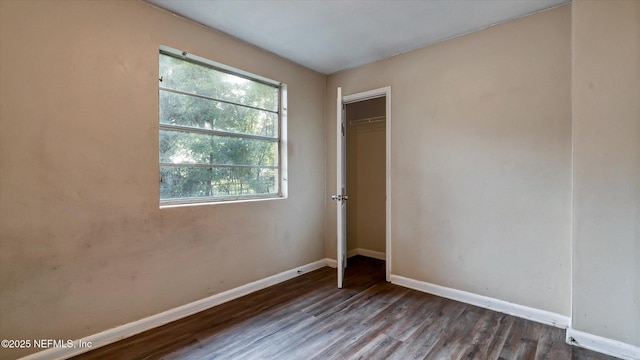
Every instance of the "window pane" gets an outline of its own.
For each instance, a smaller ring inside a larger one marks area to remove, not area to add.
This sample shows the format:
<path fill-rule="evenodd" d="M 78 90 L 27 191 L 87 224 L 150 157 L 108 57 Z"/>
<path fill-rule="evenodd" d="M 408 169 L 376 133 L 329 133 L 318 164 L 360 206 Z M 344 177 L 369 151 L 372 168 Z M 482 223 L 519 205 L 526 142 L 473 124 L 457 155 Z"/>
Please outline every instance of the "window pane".
<path fill-rule="evenodd" d="M 159 142 L 160 198 L 164 203 L 215 200 L 230 200 L 248 197 L 270 197 L 281 196 L 282 177 L 279 157 L 281 149 L 280 128 L 280 88 L 285 86 L 274 82 L 203 59 L 193 60 L 198 57 L 184 57 L 176 50 L 162 49 L 159 58 Z"/>
<path fill-rule="evenodd" d="M 278 111 L 278 91 L 277 87 L 246 79 L 242 77 L 215 70 L 209 67 L 193 63 L 160 53 L 159 64 L 160 75 L 162 79 L 161 86 L 167 88 L 215 98 L 223 100 L 273 111 Z"/>
<path fill-rule="evenodd" d="M 161 90 L 159 94 L 160 114 L 160 123 L 239 133 L 260 135 L 264 136 L 277 137 L 278 133 L 277 125 L 278 121 L 278 114 L 220 102 Z"/>
<path fill-rule="evenodd" d="M 160 198 L 166 200 L 171 199 L 217 197 L 228 197 L 273 194 L 277 194 L 277 169 L 247 168 L 219 168 L 213 167 L 209 168 L 197 167 L 160 167 L 161 178 L 160 189 Z"/>
<path fill-rule="evenodd" d="M 277 166 L 277 142 L 271 141 L 220 136 L 164 130 L 160 130 L 160 163 L 185 164 L 217 164 L 271 166 Z"/>

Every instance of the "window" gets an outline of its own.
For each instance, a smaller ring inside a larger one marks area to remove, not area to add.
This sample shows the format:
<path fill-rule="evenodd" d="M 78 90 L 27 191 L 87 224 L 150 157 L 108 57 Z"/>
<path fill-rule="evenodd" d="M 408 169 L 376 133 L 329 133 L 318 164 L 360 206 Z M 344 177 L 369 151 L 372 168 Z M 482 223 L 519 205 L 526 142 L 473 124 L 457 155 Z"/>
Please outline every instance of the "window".
<path fill-rule="evenodd" d="M 188 54 L 162 47 L 159 56 L 159 147 L 160 199 L 161 205 L 283 197 L 286 195 L 286 178 L 284 172 L 286 159 L 284 114 L 286 110 L 286 85 L 250 74 Z"/>

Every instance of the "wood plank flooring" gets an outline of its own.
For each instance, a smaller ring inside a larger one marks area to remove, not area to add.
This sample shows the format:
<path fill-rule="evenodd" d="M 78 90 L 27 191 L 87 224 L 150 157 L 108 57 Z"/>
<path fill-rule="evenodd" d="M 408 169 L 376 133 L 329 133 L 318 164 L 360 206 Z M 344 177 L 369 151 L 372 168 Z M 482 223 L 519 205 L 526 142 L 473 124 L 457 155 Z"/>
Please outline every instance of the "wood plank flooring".
<path fill-rule="evenodd" d="M 384 282 L 384 261 L 357 256 L 349 260 L 343 289 L 336 289 L 336 269 L 323 268 L 164 326 L 78 356 L 74 359 L 317 359 L 516 359 L 549 360 L 564 359 L 605 360 L 614 358 L 565 344 L 563 330 L 397 286 Z"/>

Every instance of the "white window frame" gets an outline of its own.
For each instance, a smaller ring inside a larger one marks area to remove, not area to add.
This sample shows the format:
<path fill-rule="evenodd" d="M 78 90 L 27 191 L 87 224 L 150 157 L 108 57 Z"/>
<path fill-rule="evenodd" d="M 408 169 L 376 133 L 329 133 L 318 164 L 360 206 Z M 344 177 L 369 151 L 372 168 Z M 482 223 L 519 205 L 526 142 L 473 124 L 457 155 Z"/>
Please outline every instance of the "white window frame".
<path fill-rule="evenodd" d="M 195 55 L 163 45 L 159 47 L 159 54 L 165 54 L 210 67 L 215 70 L 225 72 L 245 78 L 249 80 L 263 83 L 274 86 L 279 89 L 278 124 L 278 180 L 277 178 L 278 192 L 275 194 L 265 194 L 206 197 L 196 198 L 159 199 L 160 208 L 231 203 L 284 199 L 288 197 L 287 137 L 287 85 L 283 83 L 257 75 L 220 63 Z M 170 126 L 160 123 L 160 118 L 158 118 L 158 135 L 161 130 L 167 130 Z M 159 84 L 158 91 L 158 117 L 160 116 L 160 101 L 159 94 L 162 90 Z M 158 197 L 160 198 L 160 185 L 158 182 Z M 160 160 L 158 163 L 158 174 L 160 174 Z M 158 154 L 160 153 L 159 144 L 158 142 Z"/>

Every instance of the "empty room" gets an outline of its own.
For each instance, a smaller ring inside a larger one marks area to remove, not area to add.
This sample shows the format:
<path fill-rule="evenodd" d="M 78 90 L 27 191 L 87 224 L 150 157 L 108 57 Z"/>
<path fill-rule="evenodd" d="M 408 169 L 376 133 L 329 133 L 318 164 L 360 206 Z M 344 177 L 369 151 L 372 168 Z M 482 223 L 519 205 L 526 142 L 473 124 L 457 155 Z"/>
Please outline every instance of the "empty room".
<path fill-rule="evenodd" d="M 0 0 L 0 359 L 640 359 L 640 0 L 238 0 Z"/>

